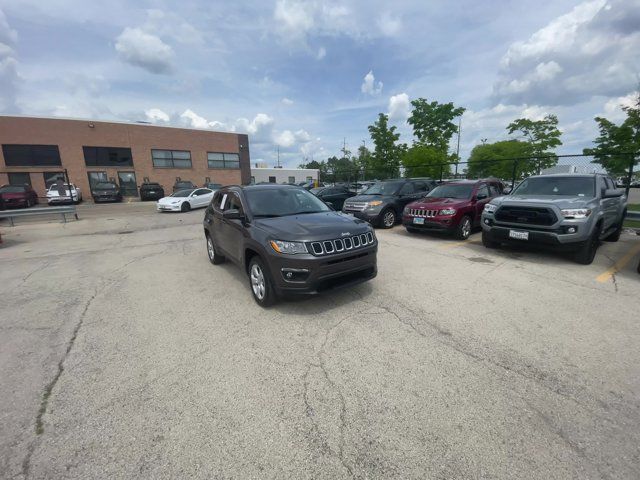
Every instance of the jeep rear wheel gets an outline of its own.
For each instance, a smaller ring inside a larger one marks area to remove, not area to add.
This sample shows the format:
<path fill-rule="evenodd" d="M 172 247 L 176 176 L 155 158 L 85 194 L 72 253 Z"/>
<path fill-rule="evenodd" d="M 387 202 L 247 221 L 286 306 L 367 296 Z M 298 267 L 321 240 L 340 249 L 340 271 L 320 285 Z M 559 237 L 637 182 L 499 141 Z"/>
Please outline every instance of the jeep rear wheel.
<path fill-rule="evenodd" d="M 216 265 L 224 263 L 225 259 L 223 255 L 218 254 L 216 250 L 215 245 L 210 235 L 206 234 L 206 242 L 208 258 L 212 264 Z"/>
<path fill-rule="evenodd" d="M 583 245 L 580 248 L 574 255 L 574 260 L 578 263 L 585 265 L 591 264 L 595 258 L 596 252 L 600 242 L 600 233 L 602 228 L 601 225 L 598 225 L 587 242 Z"/>

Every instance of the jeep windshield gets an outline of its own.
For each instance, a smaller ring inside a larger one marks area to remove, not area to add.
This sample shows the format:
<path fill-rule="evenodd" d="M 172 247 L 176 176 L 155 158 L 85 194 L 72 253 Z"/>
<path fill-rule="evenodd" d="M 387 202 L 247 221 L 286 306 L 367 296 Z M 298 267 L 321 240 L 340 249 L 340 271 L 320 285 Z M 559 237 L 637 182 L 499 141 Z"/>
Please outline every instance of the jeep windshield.
<path fill-rule="evenodd" d="M 367 189 L 362 192 L 361 191 L 361 195 L 383 195 L 388 196 L 395 195 L 403 184 L 403 182 L 379 182 L 372 185 Z"/>
<path fill-rule="evenodd" d="M 463 184 L 453 184 L 449 185 L 441 185 L 432 190 L 426 197 L 445 198 L 466 199 L 470 198 L 474 185 L 470 184 L 469 185 Z"/>
<path fill-rule="evenodd" d="M 315 213 L 332 211 L 327 205 L 312 194 L 301 188 L 266 188 L 264 189 L 252 189 L 245 191 L 245 196 L 247 200 L 249 208 L 254 217 L 263 218 Z"/>
<path fill-rule="evenodd" d="M 524 180 L 512 193 L 512 195 L 545 196 L 560 196 L 595 197 L 595 177 L 556 177 L 550 176 L 546 177 L 542 176 L 540 177 L 534 177 Z"/>

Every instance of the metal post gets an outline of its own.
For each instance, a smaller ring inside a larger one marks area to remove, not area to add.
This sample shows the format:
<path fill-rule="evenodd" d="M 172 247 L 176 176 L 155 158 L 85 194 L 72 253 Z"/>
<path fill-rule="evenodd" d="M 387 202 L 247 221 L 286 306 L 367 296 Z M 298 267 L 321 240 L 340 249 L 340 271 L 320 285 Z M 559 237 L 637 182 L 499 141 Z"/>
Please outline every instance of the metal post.
<path fill-rule="evenodd" d="M 634 155 L 631 155 L 631 159 L 630 161 L 629 168 L 626 185 L 625 194 L 628 199 L 633 174 L 635 159 Z"/>
<path fill-rule="evenodd" d="M 518 161 L 516 158 L 514 161 L 512 175 L 512 188 L 515 188 L 516 179 L 517 167 Z"/>
<path fill-rule="evenodd" d="M 440 182 L 442 182 L 443 176 L 443 164 L 440 164 Z"/>
<path fill-rule="evenodd" d="M 68 187 L 69 194 L 71 203 L 73 204 L 73 196 L 71 188 L 71 184 L 69 178 L 67 169 L 65 167 L 64 171 L 65 181 L 67 183 Z"/>

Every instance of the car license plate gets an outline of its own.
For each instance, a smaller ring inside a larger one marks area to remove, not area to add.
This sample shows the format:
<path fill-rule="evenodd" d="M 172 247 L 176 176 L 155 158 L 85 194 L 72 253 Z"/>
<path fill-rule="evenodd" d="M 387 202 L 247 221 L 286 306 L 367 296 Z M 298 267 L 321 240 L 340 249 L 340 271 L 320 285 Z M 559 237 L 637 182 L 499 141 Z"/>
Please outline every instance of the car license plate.
<path fill-rule="evenodd" d="M 509 230 L 509 237 L 513 239 L 522 240 L 528 240 L 529 238 L 529 232 L 525 231 L 521 231 Z"/>
<path fill-rule="evenodd" d="M 423 225 L 425 220 L 426 219 L 422 218 L 414 217 L 413 219 L 413 223 L 416 224 Z"/>

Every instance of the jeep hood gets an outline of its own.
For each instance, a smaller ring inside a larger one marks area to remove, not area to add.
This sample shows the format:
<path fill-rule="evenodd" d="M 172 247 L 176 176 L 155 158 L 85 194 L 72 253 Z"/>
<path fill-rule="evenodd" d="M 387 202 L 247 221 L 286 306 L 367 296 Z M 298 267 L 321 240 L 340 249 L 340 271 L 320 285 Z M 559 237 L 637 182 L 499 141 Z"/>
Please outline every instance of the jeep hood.
<path fill-rule="evenodd" d="M 410 203 L 407 207 L 410 208 L 433 208 L 442 206 L 446 208 L 450 207 L 453 208 L 465 206 L 469 204 L 470 200 L 468 199 L 445 198 L 437 197 L 427 197 L 418 201 Z"/>
<path fill-rule="evenodd" d="M 306 214 L 269 218 L 261 218 L 254 221 L 254 225 L 266 232 L 275 239 L 294 241 L 313 241 L 339 238 L 343 236 L 365 233 L 368 229 L 366 222 L 334 211 L 310 214 Z"/>

